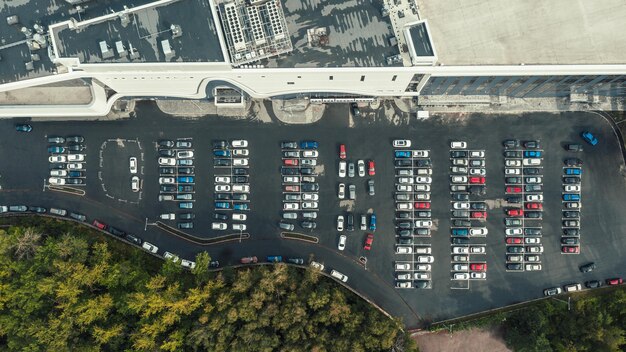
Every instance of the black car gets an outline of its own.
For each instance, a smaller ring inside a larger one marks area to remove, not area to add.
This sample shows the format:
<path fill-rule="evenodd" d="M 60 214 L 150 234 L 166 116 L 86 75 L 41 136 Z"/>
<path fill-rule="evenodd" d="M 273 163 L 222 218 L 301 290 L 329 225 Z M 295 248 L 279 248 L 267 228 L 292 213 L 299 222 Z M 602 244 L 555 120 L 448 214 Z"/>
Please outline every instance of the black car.
<path fill-rule="evenodd" d="M 565 229 L 563 230 L 563 234 L 566 236 L 580 236 L 580 232 L 579 229 L 571 228 L 567 229 Z"/>
<path fill-rule="evenodd" d="M 419 160 L 415 160 L 415 166 L 418 167 L 429 167 L 432 165 L 431 160 L 427 159 L 417 159 Z"/>
<path fill-rule="evenodd" d="M 231 166 L 231 162 L 232 163 L 231 159 L 214 159 L 214 166 Z"/>
<path fill-rule="evenodd" d="M 31 206 L 27 208 L 30 212 L 41 213 L 46 213 L 47 209 L 43 207 L 35 206 Z"/>
<path fill-rule="evenodd" d="M 298 144 L 296 142 L 290 141 L 283 141 L 285 142 L 281 142 L 281 148 L 284 149 L 296 149 L 298 148 Z"/>
<path fill-rule="evenodd" d="M 602 283 L 600 281 L 596 280 L 593 280 L 585 282 L 585 286 L 588 288 L 598 288 L 602 286 Z"/>
<path fill-rule="evenodd" d="M 520 177 L 506 177 L 505 179 L 505 183 L 510 184 L 521 184 L 522 182 L 522 178 Z"/>
<path fill-rule="evenodd" d="M 470 215 L 469 211 L 463 210 L 454 210 L 450 213 L 452 213 L 452 217 L 457 218 L 468 218 Z"/>
<path fill-rule="evenodd" d="M 173 157 L 177 154 L 176 153 L 174 150 L 170 149 L 159 149 L 158 152 L 159 156 L 168 157 Z"/>
<path fill-rule="evenodd" d="M 232 177 L 232 183 L 237 183 L 241 184 L 244 183 L 248 183 L 248 177 L 246 176 L 236 176 Z"/>
<path fill-rule="evenodd" d="M 520 151 L 505 151 L 504 153 L 504 157 L 507 158 L 522 158 L 522 152 Z"/>
<path fill-rule="evenodd" d="M 304 260 L 301 258 L 287 258 L 287 260 L 286 261 L 290 263 L 300 265 L 304 264 Z"/>
<path fill-rule="evenodd" d="M 430 289 L 432 286 L 432 284 L 430 280 L 418 280 L 414 282 L 414 284 L 415 288 L 424 289 Z"/>
<path fill-rule="evenodd" d="M 514 218 L 505 218 L 505 225 L 509 227 L 517 226 L 521 226 L 522 225 L 522 221 L 520 219 Z"/>
<path fill-rule="evenodd" d="M 518 140 L 509 139 L 511 140 L 507 140 L 503 141 L 503 143 L 504 147 L 508 149 L 519 148 L 520 146 L 520 144 Z"/>
<path fill-rule="evenodd" d="M 563 183 L 568 184 L 580 184 L 581 182 L 581 181 L 580 177 L 563 177 Z"/>
<path fill-rule="evenodd" d="M 284 176 L 298 175 L 299 173 L 299 169 L 297 168 L 282 167 L 281 170 L 281 174 Z"/>
<path fill-rule="evenodd" d="M 216 213 L 213 216 L 214 219 L 221 220 L 228 220 L 229 218 L 226 214 Z M 181 220 L 183 215 L 184 214 L 181 214 Z"/>
<path fill-rule="evenodd" d="M 395 161 L 395 166 L 399 167 L 403 167 L 412 166 L 412 161 L 409 159 L 399 159 Z"/>
<path fill-rule="evenodd" d="M 85 215 L 78 213 L 76 213 L 70 212 L 69 216 L 74 219 L 78 221 L 84 222 L 87 219 Z"/>
<path fill-rule="evenodd" d="M 413 228 L 413 224 L 412 222 L 408 222 L 402 221 L 404 222 L 399 222 L 397 225 L 398 228 L 403 229 L 411 229 Z"/>
<path fill-rule="evenodd" d="M 301 224 L 302 228 L 309 229 L 315 229 L 316 227 L 316 222 L 308 221 L 303 221 Z"/>
<path fill-rule="evenodd" d="M 52 170 L 57 170 L 61 169 L 63 170 L 67 169 L 67 168 L 66 164 L 62 163 L 53 163 L 48 167 Z"/>
<path fill-rule="evenodd" d="M 123 231 L 111 226 L 109 226 L 108 231 L 112 234 L 119 237 L 125 237 L 126 235 L 127 234 Z"/>
<path fill-rule="evenodd" d="M 507 246 L 506 248 L 506 252 L 509 253 L 524 253 L 524 247 L 522 246 Z"/>
<path fill-rule="evenodd" d="M 247 200 L 247 194 L 237 193 L 232 195 L 232 200 L 239 200 L 239 201 L 243 200 Z"/>
<path fill-rule="evenodd" d="M 565 159 L 564 160 L 564 164 L 567 166 L 575 166 L 579 167 L 583 165 L 583 161 L 577 158 L 567 158 Z"/>
<path fill-rule="evenodd" d="M 84 180 L 80 178 L 67 178 L 66 180 L 66 184 L 84 184 Z"/>
<path fill-rule="evenodd" d="M 302 184 L 301 187 L 302 191 L 305 192 L 314 192 L 319 191 L 319 184 L 317 183 L 308 183 L 306 184 Z"/>
<path fill-rule="evenodd" d="M 523 174 L 526 175 L 537 175 L 541 173 L 541 169 L 537 168 L 524 168 L 523 170 Z"/>
<path fill-rule="evenodd" d="M 216 194 L 215 195 L 215 200 L 231 200 L 231 195 L 229 194 L 222 193 L 218 193 Z"/>
<path fill-rule="evenodd" d="M 482 202 L 472 202 L 474 203 L 470 203 L 470 208 L 474 210 L 483 210 L 487 209 L 486 203 Z"/>
<path fill-rule="evenodd" d="M 521 196 L 513 196 L 511 197 L 507 197 L 506 200 L 509 203 L 513 203 L 515 204 L 522 203 L 523 199 Z"/>
<path fill-rule="evenodd" d="M 172 140 L 160 140 L 158 143 L 160 147 L 170 148 L 174 147 L 175 144 L 174 143 Z"/>
<path fill-rule="evenodd" d="M 579 218 L 580 216 L 579 212 L 577 211 L 563 211 L 563 217 L 566 218 Z"/>
<path fill-rule="evenodd" d="M 227 148 L 228 144 L 226 141 L 222 140 L 216 140 L 218 141 L 213 141 L 213 148 L 216 149 L 223 149 Z"/>
<path fill-rule="evenodd" d="M 456 237 L 452 239 L 452 244 L 456 244 L 465 245 L 469 244 L 469 238 L 457 237 Z"/>
<path fill-rule="evenodd" d="M 473 195 L 485 195 L 486 193 L 486 186 L 482 185 L 473 185 L 468 188 L 468 192 Z"/>
<path fill-rule="evenodd" d="M 412 215 L 410 212 L 397 212 L 396 214 L 396 218 L 401 219 L 410 219 Z"/>
<path fill-rule="evenodd" d="M 453 226 L 458 227 L 471 227 L 471 221 L 467 220 L 460 220 L 456 219 L 458 220 L 453 220 Z"/>
<path fill-rule="evenodd" d="M 411 230 L 407 229 L 402 229 L 398 231 L 397 232 L 398 236 L 403 237 L 412 237 L 413 233 Z"/>
<path fill-rule="evenodd" d="M 140 239 L 130 234 L 127 234 L 125 237 L 128 241 L 137 245 L 141 245 L 143 241 Z"/>
<path fill-rule="evenodd" d="M 431 212 L 429 211 L 416 211 L 415 213 L 415 217 L 418 218 L 430 218 L 431 216 Z"/>
<path fill-rule="evenodd" d="M 539 228 L 524 228 L 524 235 L 527 236 L 540 236 L 542 233 L 541 229 Z"/>
<path fill-rule="evenodd" d="M 180 174 L 184 174 L 189 175 L 194 173 L 194 169 L 190 167 L 179 167 L 178 169 L 178 173 Z"/>
<path fill-rule="evenodd" d="M 580 266 L 579 269 L 582 273 L 587 273 L 593 271 L 596 267 L 595 263 L 594 262 L 590 262 L 590 263 Z"/>
<path fill-rule="evenodd" d="M 399 238 L 397 242 L 398 244 L 403 245 L 412 245 L 414 243 L 413 238 Z"/>
<path fill-rule="evenodd" d="M 178 222 L 177 225 L 178 228 L 181 229 L 193 229 L 193 222 Z"/>
<path fill-rule="evenodd" d="M 529 141 L 525 141 L 524 143 L 524 147 L 526 148 L 533 149 L 537 149 L 541 147 L 540 144 L 540 142 L 536 140 L 531 140 Z"/>
<path fill-rule="evenodd" d="M 541 192 L 542 190 L 542 185 L 535 184 L 531 184 L 529 185 L 525 185 L 524 190 L 525 188 L 525 192 Z"/>
<path fill-rule="evenodd" d="M 178 192 L 193 192 L 194 190 L 194 186 L 192 185 L 180 185 L 179 183 L 178 188 Z"/>
<path fill-rule="evenodd" d="M 83 136 L 69 136 L 65 138 L 65 141 L 68 143 L 83 143 L 85 140 Z"/>
<path fill-rule="evenodd" d="M 561 240 L 561 244 L 566 245 L 578 245 L 579 243 L 579 239 L 575 237 L 562 237 Z"/>
<path fill-rule="evenodd" d="M 572 152 L 579 152 L 583 151 L 583 146 L 580 144 L 566 144 L 565 146 L 565 150 Z"/>
<path fill-rule="evenodd" d="M 234 168 L 233 171 L 233 175 L 248 175 L 248 169 L 242 168 Z"/>
<path fill-rule="evenodd" d="M 163 192 L 176 192 L 176 187 L 175 185 L 171 185 L 167 184 L 169 185 L 161 185 L 160 187 L 160 191 Z"/>
<path fill-rule="evenodd" d="M 354 216 L 352 213 L 348 213 L 347 215 L 346 228 L 347 231 L 354 231 Z"/>
<path fill-rule="evenodd" d="M 520 263 L 510 263 L 506 265 L 506 269 L 512 271 L 518 271 L 522 270 L 522 264 Z"/>
<path fill-rule="evenodd" d="M 83 171 L 72 170 L 68 172 L 68 175 L 70 178 L 85 177 L 85 172 Z"/>
<path fill-rule="evenodd" d="M 430 234 L 430 229 L 426 228 L 419 228 L 415 229 L 415 235 L 420 236 L 429 236 Z"/>
<path fill-rule="evenodd" d="M 220 266 L 220 265 L 219 261 L 215 260 L 217 261 L 210 261 L 209 266 L 211 268 L 216 268 Z"/>
<path fill-rule="evenodd" d="M 172 167 L 161 167 L 159 168 L 159 172 L 161 175 L 165 175 L 174 174 L 176 173 L 176 169 Z"/>
<path fill-rule="evenodd" d="M 462 151 L 456 150 L 458 151 L 451 151 L 450 154 L 452 158 L 465 158 L 467 157 L 467 153 L 466 151 Z"/>
<path fill-rule="evenodd" d="M 527 218 L 538 218 L 536 219 L 542 218 L 542 212 L 538 211 L 527 211 L 525 212 L 524 213 L 524 217 Z"/>
<path fill-rule="evenodd" d="M 85 146 L 78 144 L 72 144 L 67 147 L 67 149 L 71 152 L 77 152 L 81 151 L 85 149 Z"/>
<path fill-rule="evenodd" d="M 300 174 L 303 175 L 314 175 L 314 169 L 312 168 L 301 168 L 300 170 Z"/>
<path fill-rule="evenodd" d="M 452 195 L 452 199 L 456 201 L 468 201 L 469 199 L 469 194 L 465 193 L 453 193 Z"/>

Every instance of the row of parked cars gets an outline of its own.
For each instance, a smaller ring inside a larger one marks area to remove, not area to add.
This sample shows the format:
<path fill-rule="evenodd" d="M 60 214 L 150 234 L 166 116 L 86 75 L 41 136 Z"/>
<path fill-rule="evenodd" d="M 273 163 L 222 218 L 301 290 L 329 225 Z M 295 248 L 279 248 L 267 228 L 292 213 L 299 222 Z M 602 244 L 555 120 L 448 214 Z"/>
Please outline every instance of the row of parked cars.
<path fill-rule="evenodd" d="M 231 220 L 230 228 L 235 231 L 247 231 L 247 226 L 245 223 L 247 216 L 244 212 L 249 210 L 250 195 L 249 168 L 249 156 L 248 141 L 242 139 L 230 140 L 232 141 L 220 140 L 213 141 L 214 171 L 215 171 L 214 182 L 214 198 L 215 212 L 213 215 L 212 230 L 223 231 L 228 229 L 228 221 Z M 226 211 L 231 209 L 235 211 L 229 215 Z"/>
<path fill-rule="evenodd" d="M 193 202 L 195 191 L 195 173 L 193 144 L 191 139 L 183 139 L 175 140 L 163 139 L 158 142 L 159 186 L 159 201 L 172 201 L 177 203 L 177 208 L 182 211 L 178 214 L 174 213 L 165 213 L 160 215 L 160 220 L 178 220 L 177 227 L 182 230 L 187 229 L 193 229 L 194 225 L 195 214 L 191 210 L 194 204 Z M 133 158 L 131 158 L 131 175 L 133 172 Z"/>
<path fill-rule="evenodd" d="M 562 179 L 562 219 L 561 248 L 561 253 L 566 254 L 580 254 L 580 233 L 581 217 L 580 219 L 582 201 L 581 197 L 582 177 L 583 172 L 582 167 L 583 163 L 581 159 L 573 157 L 564 158 L 564 163 Z M 583 152 L 583 145 L 570 143 L 565 145 L 566 152 Z"/>
<path fill-rule="evenodd" d="M 49 144 L 48 148 L 50 168 L 50 176 L 47 182 L 51 185 L 84 185 L 86 173 L 85 169 L 86 165 L 84 150 L 86 148 L 84 144 L 85 139 L 81 136 L 69 136 L 65 137 L 57 136 L 50 136 L 46 138 Z"/>

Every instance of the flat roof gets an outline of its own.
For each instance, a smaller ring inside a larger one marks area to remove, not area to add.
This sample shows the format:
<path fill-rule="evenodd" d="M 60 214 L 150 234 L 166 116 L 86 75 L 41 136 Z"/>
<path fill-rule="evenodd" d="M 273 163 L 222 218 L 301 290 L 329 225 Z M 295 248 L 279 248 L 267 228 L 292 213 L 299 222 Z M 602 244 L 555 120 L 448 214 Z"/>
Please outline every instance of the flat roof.
<path fill-rule="evenodd" d="M 584 0 L 553 0 L 549 1 L 537 0 L 485 0 L 479 1 L 417 0 L 420 18 L 428 20 L 434 45 L 437 50 L 439 62 L 448 65 L 502 65 L 535 64 L 626 64 L 626 43 L 621 36 L 626 16 L 626 7 L 623 0 L 588 1 Z"/>
<path fill-rule="evenodd" d="M 393 30 L 388 18 L 382 18 L 383 2 L 348 0 L 329 0 L 322 2 L 315 0 L 282 0 L 283 8 L 288 29 L 291 36 L 294 50 L 290 54 L 277 58 L 271 58 L 266 61 L 269 67 L 364 67 L 387 66 L 386 58 L 399 53 L 398 46 L 390 44 L 390 38 L 394 36 Z M 328 44 L 320 47 L 312 47 L 308 46 L 307 31 L 316 28 L 327 28 Z M 400 62 L 397 66 L 403 66 Z"/>

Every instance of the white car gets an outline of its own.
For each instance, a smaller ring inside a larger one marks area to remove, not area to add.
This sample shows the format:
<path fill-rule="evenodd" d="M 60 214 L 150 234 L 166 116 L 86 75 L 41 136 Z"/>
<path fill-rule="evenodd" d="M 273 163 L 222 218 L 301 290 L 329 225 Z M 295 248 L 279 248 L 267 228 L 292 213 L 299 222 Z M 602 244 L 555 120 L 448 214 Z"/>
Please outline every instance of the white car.
<path fill-rule="evenodd" d="M 310 200 L 315 201 L 319 200 L 319 198 L 318 194 L 314 193 L 303 193 L 302 198 L 304 200 Z"/>
<path fill-rule="evenodd" d="M 51 176 L 48 180 L 48 182 L 52 185 L 65 185 L 65 183 L 66 183 L 64 178 L 52 177 Z"/>
<path fill-rule="evenodd" d="M 468 168 L 463 166 L 452 166 L 451 169 L 451 173 L 459 174 L 463 174 L 468 173 Z"/>
<path fill-rule="evenodd" d="M 364 160 L 358 160 L 357 164 L 358 168 L 358 173 L 359 177 L 364 177 L 365 175 L 365 165 Z"/>
<path fill-rule="evenodd" d="M 467 143 L 463 141 L 452 141 L 450 144 L 451 149 L 463 149 L 467 148 Z"/>
<path fill-rule="evenodd" d="M 283 209 L 286 210 L 298 210 L 299 208 L 299 204 L 297 203 L 284 203 L 283 205 Z"/>
<path fill-rule="evenodd" d="M 418 200 L 430 200 L 430 193 L 418 193 L 415 195 L 415 199 Z"/>
<path fill-rule="evenodd" d="M 580 192 L 580 186 L 578 185 L 565 185 L 564 188 L 565 191 L 568 192 Z"/>
<path fill-rule="evenodd" d="M 217 184 L 219 185 L 215 185 L 215 192 L 230 192 L 231 188 L 231 186 L 229 185 Z"/>
<path fill-rule="evenodd" d="M 306 150 L 302 152 L 302 157 L 305 158 L 316 158 L 319 156 L 319 152 L 316 150 Z"/>
<path fill-rule="evenodd" d="M 433 263 L 434 261 L 434 257 L 432 256 L 417 256 L 415 259 L 416 262 L 419 263 Z"/>
<path fill-rule="evenodd" d="M 427 264 L 416 264 L 415 266 L 415 270 L 420 271 L 431 271 L 431 265 Z"/>
<path fill-rule="evenodd" d="M 140 188 L 140 180 L 138 176 L 133 176 L 131 179 L 131 190 L 134 192 L 138 192 Z"/>
<path fill-rule="evenodd" d="M 396 184 L 396 190 L 399 192 L 410 192 L 412 191 L 412 187 L 409 185 L 402 184 L 398 184 L 397 186 Z"/>
<path fill-rule="evenodd" d="M 402 273 L 400 274 L 396 274 L 396 279 L 399 280 L 411 280 L 412 278 L 412 274 L 410 273 Z"/>
<path fill-rule="evenodd" d="M 541 257 L 538 255 L 526 255 L 524 259 L 528 262 L 539 262 L 541 261 Z"/>
<path fill-rule="evenodd" d="M 432 169 L 428 168 L 420 168 L 416 170 L 416 174 L 419 175 L 432 175 Z"/>
<path fill-rule="evenodd" d="M 148 242 L 143 242 L 142 247 L 146 250 L 152 253 L 157 253 L 158 251 L 158 247 Z"/>
<path fill-rule="evenodd" d="M 454 264 L 453 266 L 453 270 L 456 271 L 468 271 L 469 269 L 469 265 L 467 264 Z"/>
<path fill-rule="evenodd" d="M 212 230 L 225 230 L 227 229 L 227 225 L 226 223 L 218 222 L 213 222 L 212 225 Z"/>
<path fill-rule="evenodd" d="M 541 159 L 537 158 L 526 158 L 528 159 L 523 159 L 523 165 L 526 166 L 537 166 L 541 165 Z"/>
<path fill-rule="evenodd" d="M 235 156 L 249 156 L 249 152 L 248 149 L 235 149 L 233 150 L 232 151 L 232 155 Z"/>
<path fill-rule="evenodd" d="M 453 205 L 453 209 L 462 210 L 469 209 L 470 207 L 470 203 L 468 202 L 454 202 Z"/>
<path fill-rule="evenodd" d="M 175 179 L 172 177 L 160 177 L 159 180 L 159 184 L 173 184 L 175 183 Z"/>
<path fill-rule="evenodd" d="M 452 246 L 452 253 L 455 254 L 469 254 L 469 248 L 467 247 L 454 246 L 453 248 Z"/>
<path fill-rule="evenodd" d="M 348 276 L 345 275 L 333 269 L 330 274 L 333 277 L 345 283 L 346 282 L 348 281 Z"/>
<path fill-rule="evenodd" d="M 507 255 L 506 260 L 509 262 L 521 262 L 523 260 L 523 256 L 521 255 Z"/>
<path fill-rule="evenodd" d="M 50 172 L 50 176 L 57 177 L 66 177 L 67 175 L 67 171 L 65 170 L 51 170 Z"/>
<path fill-rule="evenodd" d="M 543 246 L 527 246 L 526 248 L 526 252 L 533 253 L 543 253 Z"/>
<path fill-rule="evenodd" d="M 194 152 L 192 151 L 185 150 L 183 151 L 178 151 L 177 154 L 177 158 L 180 159 L 184 159 L 193 158 L 194 154 Z"/>
<path fill-rule="evenodd" d="M 413 253 L 413 248 L 408 246 L 399 246 L 397 247 L 396 248 L 396 254 L 409 254 Z"/>
<path fill-rule="evenodd" d="M 505 162 L 505 166 L 510 167 L 520 167 L 522 164 L 520 160 L 516 160 L 508 159 Z"/>
<path fill-rule="evenodd" d="M 50 163 L 65 163 L 67 160 L 65 156 L 61 155 L 53 155 L 48 158 Z"/>
<path fill-rule="evenodd" d="M 413 279 L 418 280 L 430 280 L 431 278 L 431 277 L 430 273 L 414 273 L 413 278 Z"/>
<path fill-rule="evenodd" d="M 470 168 L 469 173 L 470 175 L 485 176 L 486 174 L 486 170 L 483 168 Z"/>
<path fill-rule="evenodd" d="M 430 192 L 430 185 L 428 184 L 416 184 L 418 185 L 414 185 L 414 190 L 417 192 Z"/>
<path fill-rule="evenodd" d="M 521 173 L 521 169 L 517 168 L 505 168 L 505 175 L 520 175 Z"/>
<path fill-rule="evenodd" d="M 196 263 L 193 261 L 188 260 L 184 259 L 182 259 L 181 262 L 181 266 L 191 269 L 194 269 L 196 267 Z"/>
<path fill-rule="evenodd" d="M 339 161 L 339 167 L 338 176 L 342 178 L 345 177 L 346 177 L 347 164 L 346 161 Z"/>
<path fill-rule="evenodd" d="M 452 159 L 452 165 L 459 166 L 468 166 L 468 160 L 464 158 L 454 158 L 456 159 Z"/>
<path fill-rule="evenodd" d="M 419 220 L 415 221 L 415 226 L 419 228 L 431 228 L 432 226 L 432 221 L 428 220 Z"/>
<path fill-rule="evenodd" d="M 316 202 L 303 202 L 302 205 L 302 209 L 317 209 L 318 207 L 318 203 Z"/>
<path fill-rule="evenodd" d="M 164 213 L 159 216 L 161 220 L 175 220 L 176 218 L 176 217 L 175 213 Z"/>
<path fill-rule="evenodd" d="M 467 183 L 467 176 L 451 176 L 451 183 Z"/>
<path fill-rule="evenodd" d="M 413 288 L 413 283 L 410 281 L 398 281 L 400 282 L 396 282 L 396 288 Z"/>
<path fill-rule="evenodd" d="M 399 210 L 411 210 L 413 208 L 413 204 L 411 203 L 396 203 L 396 209 Z"/>
<path fill-rule="evenodd" d="M 541 264 L 526 264 L 525 266 L 525 270 L 528 271 L 538 271 L 542 269 L 542 268 Z"/>
<path fill-rule="evenodd" d="M 236 166 L 248 166 L 248 159 L 246 158 L 234 158 L 233 161 L 233 165 Z"/>
<path fill-rule="evenodd" d="M 176 159 L 174 158 L 159 157 L 158 160 L 159 165 L 164 166 L 172 166 L 176 165 Z"/>
<path fill-rule="evenodd" d="M 398 179 L 398 183 L 401 184 L 412 184 L 413 182 L 413 178 L 411 177 L 399 177 Z"/>
<path fill-rule="evenodd" d="M 245 214 L 232 214 L 232 220 L 237 221 L 245 221 L 247 219 L 247 215 Z"/>
<path fill-rule="evenodd" d="M 129 169 L 131 174 L 136 174 L 138 170 L 137 158 L 135 157 L 130 157 L 129 160 Z"/>
<path fill-rule="evenodd" d="M 541 239 L 538 237 L 525 237 L 524 239 L 524 243 L 527 244 L 539 244 L 541 243 Z"/>
<path fill-rule="evenodd" d="M 231 178 L 230 177 L 222 176 L 216 176 L 214 180 L 216 184 L 217 183 L 222 183 L 227 184 L 231 182 Z"/>
<path fill-rule="evenodd" d="M 416 150 L 412 151 L 412 156 L 415 158 L 428 158 L 429 156 L 429 151 L 427 150 Z"/>
<path fill-rule="evenodd" d="M 232 188 L 233 192 L 248 193 L 250 192 L 250 187 L 249 185 L 235 184 L 236 185 L 232 185 Z"/>
<path fill-rule="evenodd" d="M 317 160 L 315 159 L 301 159 L 301 165 L 304 166 L 316 166 L 317 164 Z"/>
<path fill-rule="evenodd" d="M 338 246 L 338 250 L 342 251 L 345 250 L 345 249 L 347 238 L 345 235 L 340 235 L 339 238 Z"/>
<path fill-rule="evenodd" d="M 323 271 L 325 267 L 324 264 L 318 262 L 312 261 L 311 260 L 310 265 L 311 267 L 320 271 Z"/>
<path fill-rule="evenodd" d="M 398 140 L 393 140 L 392 145 L 395 148 L 407 148 L 411 147 L 411 142 L 410 140 L 402 139 L 396 139 Z"/>
<path fill-rule="evenodd" d="M 471 246 L 470 249 L 470 253 L 475 254 L 482 254 L 486 253 L 486 250 L 484 246 Z"/>
<path fill-rule="evenodd" d="M 453 280 L 468 280 L 469 278 L 469 273 L 454 273 L 453 276 Z"/>
<path fill-rule="evenodd" d="M 416 254 L 431 254 L 431 247 L 418 247 L 420 246 L 416 247 L 415 246 L 414 250 Z"/>
<path fill-rule="evenodd" d="M 235 140 L 231 141 L 231 146 L 234 148 L 246 148 L 248 145 L 248 141 L 246 140 Z"/>
<path fill-rule="evenodd" d="M 398 271 L 407 271 L 411 270 L 411 264 L 409 263 L 396 263 L 395 266 L 395 270 Z"/>
<path fill-rule="evenodd" d="M 526 177 L 525 180 L 526 183 L 531 184 L 538 184 L 542 182 L 542 178 L 540 177 Z"/>
<path fill-rule="evenodd" d="M 345 188 L 346 188 L 344 183 L 339 183 L 338 192 L 338 198 L 341 199 L 345 199 Z"/>
<path fill-rule="evenodd" d="M 526 195 L 526 201 L 529 202 L 539 202 L 543 201 L 543 195 L 539 194 L 529 194 L 531 195 Z"/>
<path fill-rule="evenodd" d="M 283 177 L 283 182 L 286 183 L 298 183 L 300 182 L 300 178 L 296 176 L 287 176 Z"/>
<path fill-rule="evenodd" d="M 83 168 L 83 164 L 81 163 L 70 163 L 66 165 L 69 170 L 82 170 Z"/>
<path fill-rule="evenodd" d="M 470 278 L 473 279 L 486 279 L 486 272 L 471 272 L 470 274 Z"/>
<path fill-rule="evenodd" d="M 172 253 L 166 251 L 163 256 L 166 260 L 170 260 L 175 263 L 179 261 L 179 257 L 176 255 Z"/>
<path fill-rule="evenodd" d="M 522 232 L 522 228 L 508 228 L 505 230 L 505 234 L 508 236 L 515 236 L 522 235 L 523 231 Z"/>
<path fill-rule="evenodd" d="M 67 157 L 68 162 L 80 162 L 85 160 L 85 154 L 69 154 Z"/>
<path fill-rule="evenodd" d="M 239 231 L 245 231 L 247 228 L 246 224 L 245 224 L 235 223 L 237 224 L 232 224 L 232 230 Z"/>
<path fill-rule="evenodd" d="M 432 182 L 432 178 L 430 177 L 419 176 L 415 178 L 415 182 L 419 184 L 431 184 Z"/>
<path fill-rule="evenodd" d="M 471 228 L 469 231 L 469 235 L 472 236 L 485 236 L 488 234 L 488 230 L 486 227 L 482 227 L 480 228 Z"/>
<path fill-rule="evenodd" d="M 344 217 L 343 215 L 339 215 L 338 217 L 337 215 L 336 228 L 337 226 L 337 231 L 341 231 L 340 232 L 344 230 Z"/>
<path fill-rule="evenodd" d="M 470 151 L 469 155 L 471 159 L 472 158 L 484 158 L 485 154 L 484 155 L 484 151 Z"/>

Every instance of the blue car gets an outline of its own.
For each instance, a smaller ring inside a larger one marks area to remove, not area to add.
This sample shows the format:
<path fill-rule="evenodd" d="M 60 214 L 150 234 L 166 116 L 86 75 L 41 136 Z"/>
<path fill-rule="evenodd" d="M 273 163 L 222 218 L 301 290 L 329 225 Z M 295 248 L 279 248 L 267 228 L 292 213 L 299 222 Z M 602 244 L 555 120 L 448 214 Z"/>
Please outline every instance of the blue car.
<path fill-rule="evenodd" d="M 180 209 L 192 209 L 193 207 L 193 203 L 191 202 L 182 202 L 178 204 Z"/>
<path fill-rule="evenodd" d="M 220 209 L 228 209 L 230 208 L 230 204 L 227 202 L 215 202 L 215 208 Z"/>
<path fill-rule="evenodd" d="M 282 262 L 282 256 L 267 256 L 267 261 L 270 262 L 276 263 L 278 262 Z"/>
<path fill-rule="evenodd" d="M 218 157 L 230 157 L 231 155 L 231 154 L 230 150 L 214 150 L 214 155 Z"/>
<path fill-rule="evenodd" d="M 410 158 L 412 156 L 410 151 L 395 151 L 395 157 L 398 158 Z"/>
<path fill-rule="evenodd" d="M 582 172 L 580 168 L 566 168 L 565 170 L 565 174 L 568 175 L 581 175 Z"/>
<path fill-rule="evenodd" d="M 301 141 L 300 143 L 300 147 L 303 149 L 317 149 L 318 147 L 318 142 L 314 141 Z"/>
<path fill-rule="evenodd" d="M 523 156 L 524 154 L 524 158 L 540 158 L 541 156 L 541 151 L 524 151 Z"/>
<path fill-rule="evenodd" d="M 194 177 L 192 176 L 181 176 L 177 177 L 177 182 L 180 183 L 193 183 L 194 181 Z"/>
<path fill-rule="evenodd" d="M 564 194 L 563 196 L 563 200 L 566 201 L 580 201 L 580 195 L 578 194 Z"/>
<path fill-rule="evenodd" d="M 64 147 L 56 146 L 52 146 L 48 147 L 48 153 L 53 153 L 57 154 L 66 152 Z"/>
<path fill-rule="evenodd" d="M 581 135 L 584 140 L 591 145 L 594 146 L 598 144 L 598 140 L 592 133 L 588 131 L 584 131 Z"/>
<path fill-rule="evenodd" d="M 31 132 L 32 130 L 32 126 L 28 124 L 16 124 L 15 127 L 16 131 L 21 132 Z"/>
<path fill-rule="evenodd" d="M 249 210 L 249 207 L 247 203 L 235 203 L 233 207 L 234 210 Z"/>
<path fill-rule="evenodd" d="M 375 214 L 371 214 L 370 219 L 370 231 L 375 231 L 376 229 L 376 216 Z"/>
<path fill-rule="evenodd" d="M 468 229 L 463 228 L 461 229 L 452 229 L 452 236 L 458 236 L 467 237 L 469 234 Z"/>

